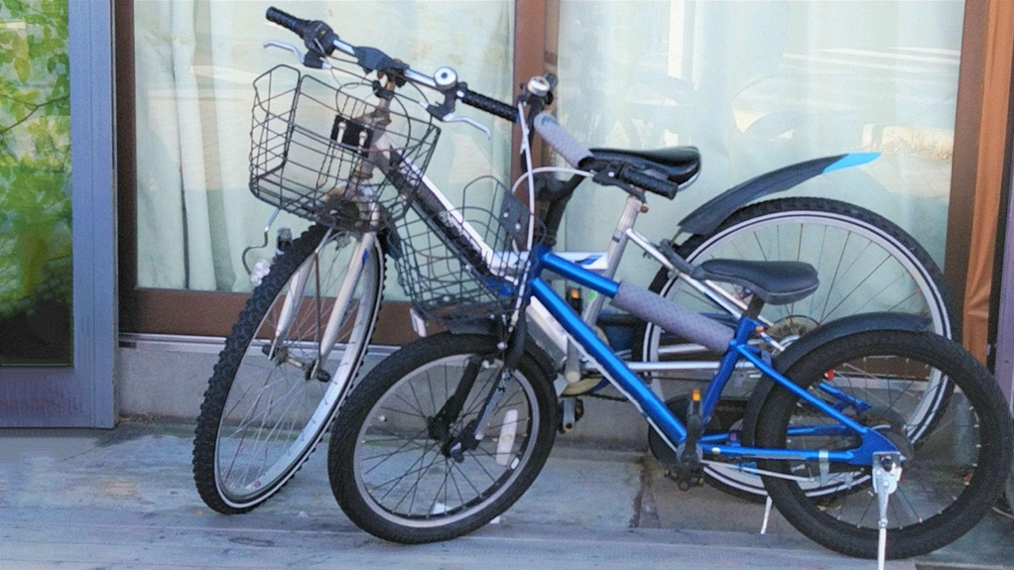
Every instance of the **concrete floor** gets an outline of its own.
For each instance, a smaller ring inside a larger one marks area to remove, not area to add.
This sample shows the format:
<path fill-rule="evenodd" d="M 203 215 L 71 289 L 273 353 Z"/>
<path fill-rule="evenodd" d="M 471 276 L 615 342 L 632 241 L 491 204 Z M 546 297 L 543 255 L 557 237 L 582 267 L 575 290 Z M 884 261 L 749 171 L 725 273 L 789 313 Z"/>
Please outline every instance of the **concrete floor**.
<path fill-rule="evenodd" d="M 775 513 L 767 536 L 757 534 L 764 506 L 735 499 L 706 487 L 684 493 L 662 476 L 654 460 L 638 454 L 571 445 L 562 435 L 544 471 L 526 495 L 496 523 L 463 538 L 437 544 L 409 547 L 388 544 L 359 531 L 338 509 L 327 482 L 324 448 L 319 450 L 284 491 L 249 515 L 226 517 L 210 511 L 195 494 L 190 470 L 191 428 L 183 425 L 126 423 L 115 430 L 9 431 L 0 434 L 0 566 L 5 570 L 48 568 L 533 568 L 667 568 L 874 569 L 876 563 L 842 557 L 807 541 Z M 991 515 L 971 533 L 950 546 L 924 558 L 892 563 L 890 569 L 1014 568 L 1014 522 Z"/>

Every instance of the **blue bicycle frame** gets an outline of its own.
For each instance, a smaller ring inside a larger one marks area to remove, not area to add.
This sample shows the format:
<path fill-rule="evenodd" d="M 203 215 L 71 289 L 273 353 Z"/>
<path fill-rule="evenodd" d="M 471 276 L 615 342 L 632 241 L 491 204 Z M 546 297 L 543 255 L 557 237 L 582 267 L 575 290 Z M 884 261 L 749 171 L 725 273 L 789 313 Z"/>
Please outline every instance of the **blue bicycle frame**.
<path fill-rule="evenodd" d="M 861 437 L 862 444 L 856 449 L 827 451 L 817 450 L 762 449 L 728 444 L 729 434 L 709 434 L 701 438 L 702 448 L 711 455 L 738 458 L 840 462 L 854 465 L 871 465 L 875 454 L 898 452 L 898 448 L 877 431 L 858 424 L 835 407 L 817 398 L 775 370 L 766 354 L 747 342 L 761 323 L 744 315 L 739 321 L 734 336 L 720 362 L 719 370 L 708 386 L 701 405 L 701 415 L 706 425 L 739 359 L 745 359 L 778 384 L 786 388 L 838 423 L 824 426 L 789 428 L 788 435 L 831 435 L 843 433 L 854 433 Z M 536 247 L 526 296 L 537 298 L 563 327 L 588 358 L 594 362 L 615 387 L 633 403 L 673 449 L 687 438 L 686 428 L 658 396 L 633 372 L 611 350 L 552 289 L 541 277 L 542 270 L 547 270 L 611 298 L 618 293 L 619 284 L 557 256 L 547 246 Z M 854 406 L 860 410 L 870 405 L 842 394 L 843 407 Z M 826 391 L 834 397 L 835 390 L 829 387 Z"/>

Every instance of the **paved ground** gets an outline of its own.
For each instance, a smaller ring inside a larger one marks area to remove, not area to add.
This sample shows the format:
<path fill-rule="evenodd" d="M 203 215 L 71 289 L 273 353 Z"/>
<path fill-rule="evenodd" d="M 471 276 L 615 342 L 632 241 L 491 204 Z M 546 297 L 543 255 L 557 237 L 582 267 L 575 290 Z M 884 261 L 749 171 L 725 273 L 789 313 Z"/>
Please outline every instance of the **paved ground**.
<path fill-rule="evenodd" d="M 44 569 L 239 568 L 633 568 L 874 569 L 874 563 L 840 557 L 807 541 L 775 514 L 768 535 L 758 535 L 763 506 L 737 500 L 707 488 L 683 493 L 661 476 L 653 461 L 636 454 L 568 446 L 564 437 L 535 485 L 500 521 L 466 537 L 440 544 L 406 547 L 384 543 L 356 529 L 336 506 L 327 483 L 323 450 L 319 450 L 282 494 L 249 515 L 226 517 L 209 511 L 195 494 L 190 473 L 190 427 L 175 425 L 126 424 L 113 431 L 28 431 L 0 433 L 0 570 Z M 921 560 L 892 563 L 890 569 L 1014 568 L 1014 523 L 992 515 L 962 540 Z"/>

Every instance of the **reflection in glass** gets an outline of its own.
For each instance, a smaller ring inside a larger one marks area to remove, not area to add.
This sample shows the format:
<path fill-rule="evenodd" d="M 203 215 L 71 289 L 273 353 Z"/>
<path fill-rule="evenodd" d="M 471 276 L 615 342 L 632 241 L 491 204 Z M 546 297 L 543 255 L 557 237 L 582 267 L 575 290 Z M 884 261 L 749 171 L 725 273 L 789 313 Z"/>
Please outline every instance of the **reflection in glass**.
<path fill-rule="evenodd" d="M 72 361 L 72 289 L 70 167 L 70 122 L 68 54 L 67 0 L 6 0 L 0 3 L 0 340 L 0 365 L 70 365 Z"/>
<path fill-rule="evenodd" d="M 673 235 L 676 220 L 725 189 L 764 172 L 807 159 L 858 151 L 881 151 L 882 157 L 866 167 L 837 171 L 799 187 L 790 194 L 833 198 L 859 204 L 899 224 L 942 263 L 948 205 L 963 8 L 962 2 L 699 2 L 691 0 L 612 2 L 562 0 L 560 10 L 559 63 L 560 86 L 559 115 L 563 124 L 591 146 L 643 149 L 686 144 L 698 147 L 703 157 L 701 178 L 671 204 L 656 199 L 640 227 L 646 235 Z M 623 196 L 611 189 L 590 190 L 568 209 L 568 220 L 581 220 L 568 226 L 566 247 L 579 250 L 603 246 L 605 238 L 591 228 L 612 227 Z M 643 267 L 630 257 L 621 273 L 637 275 Z"/>
<path fill-rule="evenodd" d="M 253 197 L 248 189 L 253 79 L 277 65 L 299 66 L 289 51 L 261 48 L 266 39 L 300 44 L 298 37 L 264 21 L 265 10 L 277 0 L 190 2 L 148 0 L 134 2 L 137 166 L 138 285 L 142 287 L 212 291 L 249 291 L 252 285 L 243 265 L 242 252 L 248 246 L 262 243 L 262 226 L 274 209 Z M 474 89 L 507 101 L 512 92 L 513 1 L 483 1 L 336 2 L 319 0 L 285 2 L 284 10 L 297 16 L 328 21 L 343 40 L 354 45 L 374 46 L 428 74 L 447 64 Z M 454 199 L 471 179 L 492 174 L 503 180 L 510 170 L 510 125 L 481 113 L 462 110 L 493 129 L 492 139 L 469 127 L 445 125 L 427 173 Z M 284 213 L 274 225 L 290 227 L 298 236 L 307 223 Z M 322 81 L 350 81 L 349 77 L 304 69 Z M 269 248 L 249 254 L 247 264 L 256 264 L 255 254 L 269 260 L 274 252 Z M 393 278 L 384 296 L 395 299 L 401 294 Z M 423 96 L 407 88 L 404 93 L 418 99 Z"/>

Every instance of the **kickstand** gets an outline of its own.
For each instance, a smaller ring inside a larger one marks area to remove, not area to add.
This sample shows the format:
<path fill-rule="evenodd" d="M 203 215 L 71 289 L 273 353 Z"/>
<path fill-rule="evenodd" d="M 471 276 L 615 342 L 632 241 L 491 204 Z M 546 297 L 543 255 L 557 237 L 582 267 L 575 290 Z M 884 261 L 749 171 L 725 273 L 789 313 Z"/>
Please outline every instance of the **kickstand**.
<path fill-rule="evenodd" d="M 879 514 L 878 529 L 878 570 L 884 570 L 886 555 L 887 527 L 888 521 L 887 517 L 889 496 L 896 490 L 901 473 L 901 455 L 897 453 L 885 453 L 881 454 L 874 454 L 873 463 L 873 487 L 878 499 Z"/>
<path fill-rule="evenodd" d="M 766 534 L 767 529 L 772 508 L 773 504 L 772 500 L 770 496 L 766 496 L 765 510 L 762 525 L 760 532 L 761 536 L 762 535 Z"/>

